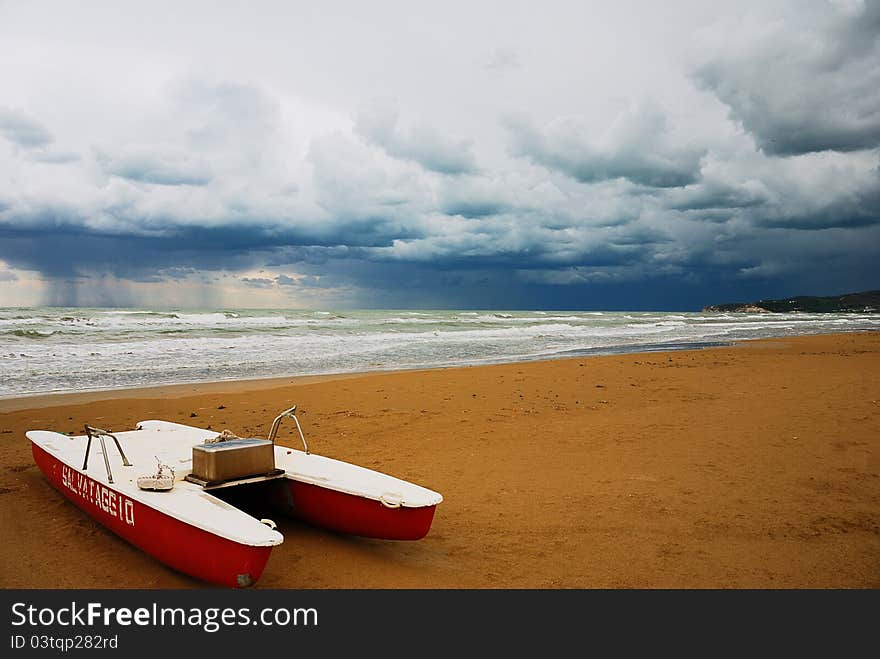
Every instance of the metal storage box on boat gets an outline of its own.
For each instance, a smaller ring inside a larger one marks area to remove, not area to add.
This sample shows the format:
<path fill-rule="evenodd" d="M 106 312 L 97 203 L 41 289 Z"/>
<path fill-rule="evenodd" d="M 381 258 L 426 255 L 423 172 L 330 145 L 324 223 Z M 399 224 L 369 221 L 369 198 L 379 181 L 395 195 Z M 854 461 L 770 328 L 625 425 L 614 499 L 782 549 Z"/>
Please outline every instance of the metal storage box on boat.
<path fill-rule="evenodd" d="M 266 474 L 275 470 L 274 450 L 272 441 L 259 439 L 237 439 L 226 441 L 197 445 L 192 447 L 192 476 L 199 480 L 211 483 L 231 480 Z"/>

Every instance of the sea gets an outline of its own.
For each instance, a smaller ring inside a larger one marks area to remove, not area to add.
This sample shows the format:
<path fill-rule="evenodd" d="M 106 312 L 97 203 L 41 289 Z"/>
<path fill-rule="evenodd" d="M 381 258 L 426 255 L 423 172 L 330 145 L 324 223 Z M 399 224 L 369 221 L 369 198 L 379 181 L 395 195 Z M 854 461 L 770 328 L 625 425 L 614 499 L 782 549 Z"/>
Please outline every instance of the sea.
<path fill-rule="evenodd" d="M 570 311 L 405 310 L 129 309 L 53 308 L 0 308 L 0 398 L 55 392 L 77 392 L 182 383 L 471 365 L 595 355 L 698 348 L 760 338 L 880 329 L 880 314 L 786 314 Z"/>

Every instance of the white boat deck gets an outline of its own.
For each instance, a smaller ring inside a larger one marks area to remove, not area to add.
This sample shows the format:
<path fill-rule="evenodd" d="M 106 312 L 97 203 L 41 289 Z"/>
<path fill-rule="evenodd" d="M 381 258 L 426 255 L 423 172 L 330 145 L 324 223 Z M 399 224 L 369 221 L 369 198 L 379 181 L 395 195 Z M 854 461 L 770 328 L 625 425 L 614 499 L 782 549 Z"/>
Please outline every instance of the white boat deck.
<path fill-rule="evenodd" d="M 424 487 L 394 477 L 386 474 L 315 454 L 275 445 L 275 467 L 285 470 L 287 478 L 382 502 L 390 507 L 422 507 L 438 505 L 443 499 L 440 494 Z M 190 457 L 191 446 L 218 435 L 216 432 L 163 421 L 151 420 L 139 422 L 138 426 L 144 431 L 174 433 L 188 441 L 186 458 Z M 181 461 L 187 470 L 182 477 L 191 471 L 191 462 Z M 177 470 L 178 465 L 165 461 Z"/>

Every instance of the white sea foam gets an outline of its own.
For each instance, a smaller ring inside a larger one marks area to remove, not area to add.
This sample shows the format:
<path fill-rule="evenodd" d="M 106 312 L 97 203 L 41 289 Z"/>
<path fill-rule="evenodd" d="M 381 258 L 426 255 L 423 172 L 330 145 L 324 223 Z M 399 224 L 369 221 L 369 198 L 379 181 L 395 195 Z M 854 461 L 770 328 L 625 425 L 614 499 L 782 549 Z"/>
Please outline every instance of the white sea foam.
<path fill-rule="evenodd" d="M 0 309 L 0 396 L 56 391 L 99 389 L 179 382 L 496 362 L 537 358 L 588 351 L 636 351 L 682 343 L 703 343 L 721 339 L 743 339 L 848 330 L 879 330 L 880 316 L 865 314 L 718 314 L 637 312 L 377 311 L 207 310 L 203 311 L 106 309 Z"/>

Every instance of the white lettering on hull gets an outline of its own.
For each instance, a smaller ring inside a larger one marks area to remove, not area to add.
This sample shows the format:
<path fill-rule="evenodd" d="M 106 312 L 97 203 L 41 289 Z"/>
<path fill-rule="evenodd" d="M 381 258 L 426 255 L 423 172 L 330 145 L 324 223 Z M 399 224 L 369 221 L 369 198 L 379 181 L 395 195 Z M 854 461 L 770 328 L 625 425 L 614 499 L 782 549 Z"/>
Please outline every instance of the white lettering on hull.
<path fill-rule="evenodd" d="M 120 520 L 131 526 L 135 525 L 134 503 L 131 499 L 104 486 L 66 465 L 62 465 L 61 481 L 63 486 L 76 495 L 80 499 L 97 507 L 107 514 Z"/>

